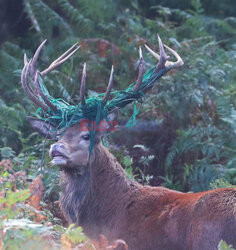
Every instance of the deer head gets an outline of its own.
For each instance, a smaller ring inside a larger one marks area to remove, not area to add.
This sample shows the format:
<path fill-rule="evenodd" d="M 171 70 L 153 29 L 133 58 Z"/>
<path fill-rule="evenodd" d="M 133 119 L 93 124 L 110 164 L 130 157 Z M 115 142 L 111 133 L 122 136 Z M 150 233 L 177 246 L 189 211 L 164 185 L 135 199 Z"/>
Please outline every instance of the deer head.
<path fill-rule="evenodd" d="M 102 138 L 106 132 L 111 126 L 111 122 L 115 120 L 117 116 L 117 110 L 136 100 L 141 100 L 145 92 L 153 87 L 154 83 L 163 75 L 173 68 L 177 68 L 183 65 L 183 61 L 175 51 L 164 45 L 168 51 L 176 57 L 177 61 L 175 62 L 168 61 L 168 57 L 165 52 L 162 42 L 159 36 L 158 37 L 160 56 L 146 45 L 145 46 L 147 49 L 158 61 L 157 65 L 150 70 L 144 75 L 144 64 L 141 46 L 139 49 L 139 67 L 137 81 L 129 86 L 126 90 L 117 93 L 111 93 L 114 70 L 112 65 L 108 86 L 106 92 L 100 95 L 93 104 L 89 99 L 85 100 L 86 63 L 84 63 L 80 91 L 80 95 L 81 103 L 77 107 L 72 106 L 72 112 L 67 112 L 68 115 L 69 125 L 63 132 L 60 129 L 60 121 L 57 121 L 55 117 L 58 117 L 61 113 L 60 104 L 65 109 L 71 108 L 62 101 L 56 101 L 50 96 L 42 82 L 41 78 L 69 59 L 79 48 L 78 44 L 74 45 L 56 60 L 46 69 L 40 72 L 36 67 L 39 54 L 46 41 L 46 40 L 39 46 L 32 59 L 28 61 L 26 55 L 24 58 L 24 66 L 21 77 L 22 85 L 26 93 L 33 102 L 39 107 L 46 117 L 46 120 L 28 117 L 28 120 L 34 129 L 44 136 L 51 139 L 55 139 L 59 138 L 57 142 L 52 145 L 49 153 L 53 164 L 73 168 L 86 166 L 91 156 L 91 138 L 93 141 L 93 148 L 99 146 Z M 88 122 L 94 121 L 98 124 L 103 123 L 100 127 L 99 131 L 90 131 L 91 126 L 84 126 L 81 130 L 81 122 L 84 121 L 81 117 L 88 117 Z M 116 96 L 109 100 L 111 94 Z M 32 82 L 32 87 L 30 84 L 30 78 Z"/>
<path fill-rule="evenodd" d="M 52 164 L 60 166 L 65 166 L 69 168 L 78 167 L 84 167 L 88 164 L 89 157 L 94 156 L 89 153 L 90 141 L 90 129 L 87 125 L 89 124 L 78 123 L 66 129 L 62 135 L 58 134 L 55 127 L 49 123 L 36 118 L 31 117 L 27 117 L 28 121 L 29 121 L 33 128 L 46 138 L 50 138 L 58 141 L 51 145 L 50 149 L 49 154 L 52 159 Z M 105 128 L 100 130 L 96 132 L 94 140 L 94 149 L 100 144 L 101 140 L 106 133 Z M 109 123 L 115 120 L 119 111 L 115 110 L 107 116 Z M 106 120 L 103 120 L 102 122 L 106 127 L 110 126 Z M 50 131 L 56 131 L 51 133 Z"/>

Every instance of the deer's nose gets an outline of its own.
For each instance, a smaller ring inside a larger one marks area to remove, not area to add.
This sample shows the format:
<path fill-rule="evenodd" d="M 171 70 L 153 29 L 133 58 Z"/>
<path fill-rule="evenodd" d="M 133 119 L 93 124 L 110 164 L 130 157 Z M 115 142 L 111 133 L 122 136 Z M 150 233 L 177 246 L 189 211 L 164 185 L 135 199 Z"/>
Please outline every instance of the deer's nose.
<path fill-rule="evenodd" d="M 60 143 L 55 143 L 57 144 L 53 144 L 51 147 L 51 151 L 57 151 L 55 150 L 65 149 L 65 148 L 64 144 Z"/>

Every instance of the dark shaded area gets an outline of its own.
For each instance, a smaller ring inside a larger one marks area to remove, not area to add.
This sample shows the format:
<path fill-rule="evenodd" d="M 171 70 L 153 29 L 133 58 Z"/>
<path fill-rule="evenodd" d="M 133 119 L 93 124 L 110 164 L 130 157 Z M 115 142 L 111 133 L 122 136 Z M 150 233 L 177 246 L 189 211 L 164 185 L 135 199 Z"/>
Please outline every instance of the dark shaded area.
<path fill-rule="evenodd" d="M 30 24 L 29 20 L 27 18 L 26 13 L 24 13 L 23 2 L 22 0 L 1 0 L 0 3 L 0 43 L 5 42 L 3 41 L 9 40 L 20 37 L 23 37 L 27 32 L 29 30 Z"/>

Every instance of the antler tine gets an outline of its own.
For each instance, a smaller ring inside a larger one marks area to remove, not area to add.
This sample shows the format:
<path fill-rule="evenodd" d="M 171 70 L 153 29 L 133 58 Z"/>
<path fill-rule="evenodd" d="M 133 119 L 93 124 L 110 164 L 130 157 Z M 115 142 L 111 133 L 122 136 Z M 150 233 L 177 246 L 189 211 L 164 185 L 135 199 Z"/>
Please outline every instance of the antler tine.
<path fill-rule="evenodd" d="M 85 93 L 86 77 L 86 63 L 84 63 L 82 75 L 80 90 L 80 96 L 81 104 L 84 105 L 86 104 L 85 99 Z"/>
<path fill-rule="evenodd" d="M 55 112 L 57 111 L 57 107 L 53 105 L 54 104 L 50 102 L 43 92 L 40 86 L 39 79 L 40 72 L 37 69 L 34 81 L 34 85 L 36 86 L 36 91 L 42 98 L 45 103 L 49 108 Z"/>
<path fill-rule="evenodd" d="M 108 85 L 105 95 L 103 99 L 103 103 L 105 104 L 106 103 L 108 99 L 112 88 L 113 82 L 114 68 L 112 64 L 112 66 L 110 76 Z"/>
<path fill-rule="evenodd" d="M 73 45 L 65 52 L 52 63 L 53 64 L 54 64 L 63 59 L 71 52 L 76 48 L 77 48 L 81 47 L 77 45 L 80 44 L 78 42 Z"/>
<path fill-rule="evenodd" d="M 40 53 L 47 40 L 44 40 L 37 49 L 32 59 L 28 62 L 28 60 L 26 54 L 24 56 L 24 63 L 25 65 L 22 71 L 21 80 L 22 78 L 22 84 L 24 89 L 26 93 L 29 97 L 36 105 L 40 107 L 46 112 L 48 111 L 48 107 L 52 109 L 54 112 L 58 110 L 57 109 L 48 99 L 44 94 L 40 87 L 39 81 L 38 78 L 39 72 L 36 67 L 36 66 L 38 59 Z M 35 91 L 30 87 L 28 79 L 29 75 L 32 78 L 35 89 Z M 41 96 L 45 103 L 41 102 L 38 98 L 38 94 Z"/>
<path fill-rule="evenodd" d="M 48 107 L 43 103 L 39 100 L 32 90 L 29 85 L 28 79 L 27 79 L 29 75 L 31 59 L 30 62 L 25 64 L 25 65 L 22 71 L 21 76 L 21 80 L 23 88 L 25 92 L 28 96 L 36 105 L 40 107 L 46 112 L 48 109 Z"/>
<path fill-rule="evenodd" d="M 145 44 L 146 49 L 150 52 L 150 54 L 154 56 L 155 58 L 159 60 L 159 64 L 158 62 L 159 65 L 163 65 L 167 67 L 172 66 L 173 68 L 177 68 L 183 65 L 184 64 L 183 61 L 176 51 L 172 50 L 172 49 L 165 45 L 163 46 L 176 57 L 177 61 L 175 62 L 167 61 L 168 57 L 165 52 L 163 47 L 162 42 L 159 36 L 158 37 L 159 44 L 160 50 L 160 55 L 159 55 L 155 52 L 149 47 Z M 164 61 L 160 62 L 161 60 L 165 60 L 165 61 L 164 65 L 163 62 Z M 159 67 L 158 64 L 157 67 Z"/>
<path fill-rule="evenodd" d="M 80 47 L 80 45 L 79 47 L 77 42 L 76 44 L 75 44 L 65 52 L 58 58 L 49 65 L 49 67 L 41 72 L 41 75 L 44 76 L 53 70 L 57 67 L 59 66 L 69 59 Z"/>
<path fill-rule="evenodd" d="M 138 75 L 137 82 L 134 88 L 134 91 L 137 91 L 140 87 L 142 83 L 143 76 L 144 64 L 142 52 L 141 45 L 139 48 L 139 61 L 140 59 L 139 66 L 139 70 Z"/>
<path fill-rule="evenodd" d="M 48 98 L 43 92 L 40 86 L 39 79 L 39 73 L 43 76 L 50 72 L 70 58 L 79 48 L 78 43 L 75 44 L 64 53 L 57 59 L 52 63 L 51 63 L 49 67 L 40 73 L 37 69 L 36 65 L 40 53 L 47 40 L 44 40 L 37 49 L 32 59 L 28 62 L 27 56 L 25 54 L 24 57 L 24 65 L 25 65 L 22 71 L 21 78 L 23 88 L 26 93 L 33 102 L 47 112 L 49 108 L 53 110 L 55 112 L 57 111 L 57 107 L 53 105 Z M 34 87 L 32 89 L 29 83 L 28 79 L 29 75 L 33 81 L 33 83 Z M 38 94 L 39 95 L 43 98 L 44 103 L 38 98 Z"/>
<path fill-rule="evenodd" d="M 174 65 L 174 68 L 176 68 L 180 67 L 184 65 L 184 63 L 182 59 L 178 54 L 178 53 L 169 47 L 165 45 L 164 45 L 166 49 L 174 55 L 177 60 L 176 62 L 169 62 L 173 64 L 171 65 Z"/>
<path fill-rule="evenodd" d="M 156 71 L 160 70 L 160 69 L 165 67 L 165 63 L 166 63 L 168 58 L 169 58 L 166 54 L 164 50 L 163 44 L 161 38 L 160 39 L 159 35 L 157 35 L 159 46 L 160 54 L 160 58 L 158 63 L 156 67 Z"/>
<path fill-rule="evenodd" d="M 149 53 L 157 59 L 160 60 L 160 56 L 155 52 L 148 46 L 145 44 L 144 43 L 145 48 L 149 51 Z"/>
<path fill-rule="evenodd" d="M 24 64 L 25 66 L 28 62 L 27 56 L 24 52 Z"/>
<path fill-rule="evenodd" d="M 34 85 L 36 89 L 36 93 L 40 95 L 44 101 L 46 103 L 42 105 L 46 106 L 44 105 L 46 104 L 48 106 L 46 110 L 47 112 L 48 108 L 48 107 L 54 111 L 55 113 L 57 110 L 56 106 L 53 105 L 44 94 L 41 88 L 40 87 L 39 78 L 38 80 L 39 74 L 40 72 L 37 70 L 36 65 L 40 53 L 47 40 L 46 38 L 40 45 L 36 51 L 33 57 L 33 58 L 29 63 L 30 74 L 32 78 L 33 82 Z M 34 94 L 34 96 L 38 99 L 36 95 Z M 34 91 L 30 91 L 33 93 L 35 92 Z"/>
<path fill-rule="evenodd" d="M 40 45 L 37 49 L 31 61 L 30 66 L 30 74 L 33 79 L 35 75 L 37 70 L 36 68 L 36 64 L 38 60 L 39 55 L 43 47 L 47 41 L 47 39 L 45 39 Z"/>

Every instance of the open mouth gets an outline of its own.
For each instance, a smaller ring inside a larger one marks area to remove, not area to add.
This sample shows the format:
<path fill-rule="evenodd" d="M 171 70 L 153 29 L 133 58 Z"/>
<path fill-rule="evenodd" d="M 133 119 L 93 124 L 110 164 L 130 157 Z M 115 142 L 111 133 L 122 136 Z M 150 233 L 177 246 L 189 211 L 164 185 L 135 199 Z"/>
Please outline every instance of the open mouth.
<path fill-rule="evenodd" d="M 56 150 L 55 150 L 53 151 L 52 151 L 50 156 L 52 157 L 52 163 L 55 165 L 65 165 L 67 162 L 68 157 L 62 153 Z"/>

